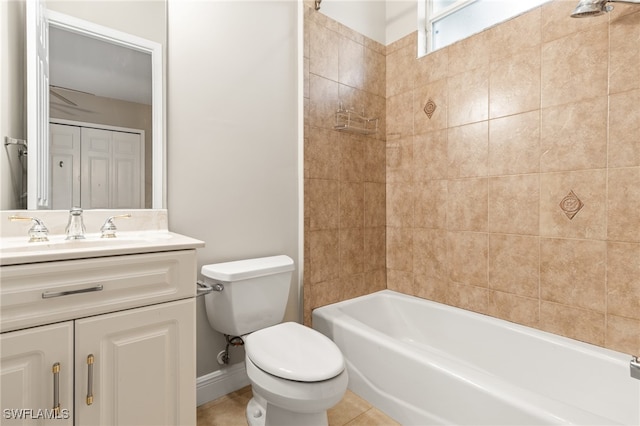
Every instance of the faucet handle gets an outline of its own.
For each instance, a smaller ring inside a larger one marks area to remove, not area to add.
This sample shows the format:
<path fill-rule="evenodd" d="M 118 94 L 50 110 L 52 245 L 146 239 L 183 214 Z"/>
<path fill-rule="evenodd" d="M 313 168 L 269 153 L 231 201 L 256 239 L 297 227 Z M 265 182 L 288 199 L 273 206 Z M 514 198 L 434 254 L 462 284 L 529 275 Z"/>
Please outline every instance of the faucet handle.
<path fill-rule="evenodd" d="M 114 238 L 116 237 L 115 233 L 117 229 L 114 222 L 114 219 L 123 218 L 130 218 L 132 214 L 125 214 L 121 215 L 117 215 L 109 217 L 104 223 L 100 229 L 102 233 L 101 238 Z"/>
<path fill-rule="evenodd" d="M 29 238 L 29 242 L 41 242 L 48 241 L 48 229 L 41 220 L 35 217 L 25 217 L 14 215 L 8 217 L 10 221 L 30 220 L 34 223 L 28 232 Z"/>

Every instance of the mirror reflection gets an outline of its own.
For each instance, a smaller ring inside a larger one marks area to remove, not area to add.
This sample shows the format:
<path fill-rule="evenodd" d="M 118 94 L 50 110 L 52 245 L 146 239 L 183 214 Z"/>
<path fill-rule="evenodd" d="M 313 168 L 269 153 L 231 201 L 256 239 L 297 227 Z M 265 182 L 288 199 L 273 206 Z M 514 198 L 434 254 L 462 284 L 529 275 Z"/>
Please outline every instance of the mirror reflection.
<path fill-rule="evenodd" d="M 76 205 L 85 208 L 151 208 L 152 146 L 152 63 L 150 54 L 50 25 L 49 34 L 49 145 L 51 162 L 50 201 L 52 209 L 68 209 Z"/>
<path fill-rule="evenodd" d="M 20 143 L 6 144 L 0 155 L 0 209 L 67 209 L 74 205 L 89 208 L 164 208 L 164 135 L 163 110 L 164 66 L 163 57 L 166 41 L 166 0 L 130 1 L 81 1 L 35 0 L 10 2 L 0 9 L 0 22 L 6 30 L 2 36 L 0 98 L 3 106 L 0 116 L 0 138 Z M 50 62 L 45 65 L 49 72 L 35 101 L 31 101 L 29 86 L 36 80 L 29 75 L 29 35 L 35 32 L 29 25 L 29 4 L 36 4 L 48 21 L 49 37 L 44 37 Z M 40 205 L 34 197 L 40 197 L 38 186 L 44 188 L 46 203 Z M 32 110 L 42 111 L 37 119 L 31 119 Z M 51 138 L 51 143 L 38 143 Z M 33 163 L 40 155 L 41 163 Z"/>

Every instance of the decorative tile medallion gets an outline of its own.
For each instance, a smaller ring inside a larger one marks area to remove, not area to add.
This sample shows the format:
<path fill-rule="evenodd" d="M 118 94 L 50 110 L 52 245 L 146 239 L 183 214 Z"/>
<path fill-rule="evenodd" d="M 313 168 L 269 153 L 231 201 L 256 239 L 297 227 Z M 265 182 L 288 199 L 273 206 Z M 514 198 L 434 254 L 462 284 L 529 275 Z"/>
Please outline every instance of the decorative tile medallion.
<path fill-rule="evenodd" d="M 560 203 L 560 207 L 568 218 L 571 220 L 581 209 L 584 205 L 574 192 L 571 190 L 563 199 Z"/>
<path fill-rule="evenodd" d="M 424 108 L 424 111 L 430 120 L 434 113 L 437 107 L 437 106 L 433 100 L 429 99 L 426 104 Z"/>

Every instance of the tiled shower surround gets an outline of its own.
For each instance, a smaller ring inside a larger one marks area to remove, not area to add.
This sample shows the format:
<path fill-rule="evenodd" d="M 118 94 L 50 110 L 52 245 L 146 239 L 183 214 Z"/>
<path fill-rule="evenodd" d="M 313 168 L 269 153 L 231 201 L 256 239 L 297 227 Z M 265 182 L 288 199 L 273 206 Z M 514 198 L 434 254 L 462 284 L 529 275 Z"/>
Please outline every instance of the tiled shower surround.
<path fill-rule="evenodd" d="M 549 3 L 432 54 L 416 59 L 416 33 L 384 47 L 307 7 L 305 18 L 305 322 L 309 323 L 312 308 L 386 288 L 478 312 L 631 354 L 640 354 L 640 20 L 640 7 L 620 4 L 608 15 L 587 19 L 569 19 L 576 0 Z M 378 134 L 366 136 L 333 131 L 334 113 L 340 102 L 381 119 Z"/>

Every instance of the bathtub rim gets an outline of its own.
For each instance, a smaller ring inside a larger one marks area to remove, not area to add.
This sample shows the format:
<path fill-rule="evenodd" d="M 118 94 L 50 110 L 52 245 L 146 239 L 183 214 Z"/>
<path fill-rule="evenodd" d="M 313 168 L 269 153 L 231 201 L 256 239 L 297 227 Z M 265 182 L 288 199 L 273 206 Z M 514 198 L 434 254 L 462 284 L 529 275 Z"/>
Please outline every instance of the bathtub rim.
<path fill-rule="evenodd" d="M 349 317 L 358 322 L 362 322 L 346 313 L 342 308 L 371 298 L 380 297 L 404 299 L 412 303 L 424 303 L 440 310 L 450 310 L 467 318 L 477 319 L 485 323 L 496 324 L 506 328 L 535 338 L 544 340 L 564 347 L 569 346 L 576 347 L 583 353 L 595 353 L 600 358 L 616 362 L 621 362 L 628 366 L 632 355 L 550 332 L 481 313 L 419 297 L 410 295 L 389 289 L 384 289 L 375 292 L 312 309 L 312 318 L 316 315 L 326 311 L 335 312 L 340 316 Z"/>

